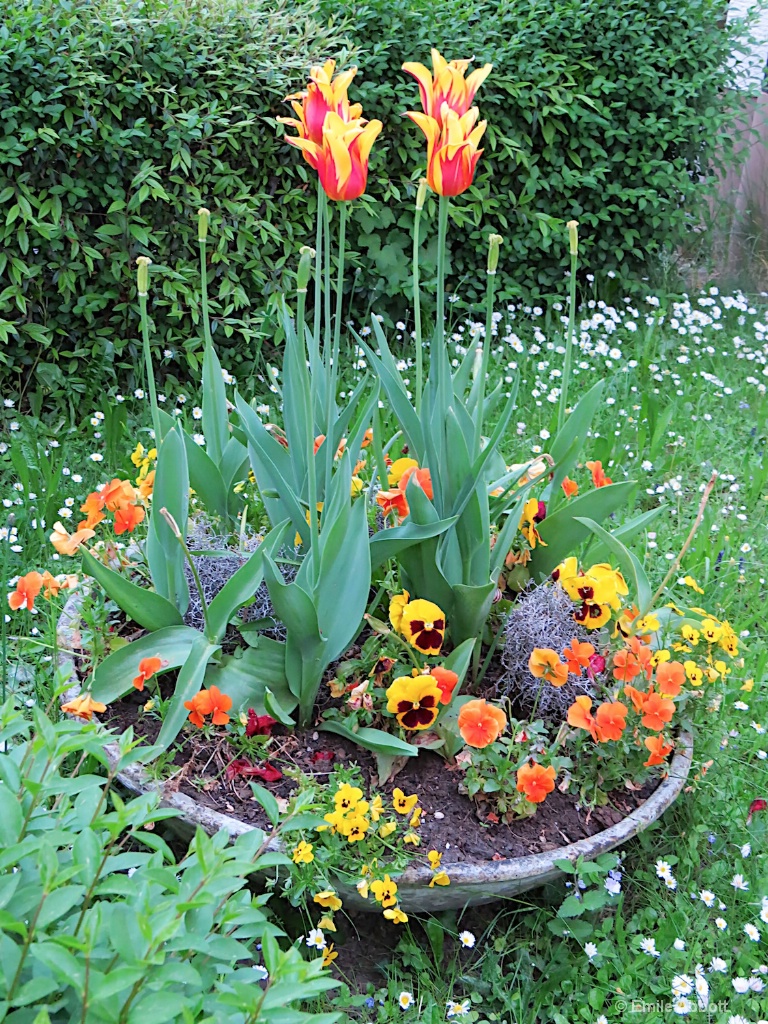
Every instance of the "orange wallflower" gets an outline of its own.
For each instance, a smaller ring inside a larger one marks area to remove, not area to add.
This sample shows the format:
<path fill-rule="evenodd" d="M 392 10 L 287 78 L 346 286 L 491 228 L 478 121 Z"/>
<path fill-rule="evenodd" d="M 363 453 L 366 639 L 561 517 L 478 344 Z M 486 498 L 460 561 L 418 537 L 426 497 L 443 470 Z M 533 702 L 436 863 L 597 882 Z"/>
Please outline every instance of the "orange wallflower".
<path fill-rule="evenodd" d="M 70 535 L 61 522 L 56 522 L 49 539 L 58 553 L 64 555 L 73 555 L 84 542 L 95 536 L 95 531 L 89 528 L 79 528 L 76 533 Z"/>
<path fill-rule="evenodd" d="M 409 507 L 404 492 L 397 488 L 393 490 L 379 491 L 376 496 L 376 502 L 381 506 L 384 516 L 394 512 L 401 518 L 406 517 L 409 513 Z"/>
<path fill-rule="evenodd" d="M 588 461 L 585 466 L 590 470 L 592 477 L 593 485 L 597 488 L 612 484 L 613 481 L 605 475 L 601 461 Z"/>
<path fill-rule="evenodd" d="M 433 500 L 433 488 L 429 469 L 412 466 L 405 470 L 398 483 L 398 489 L 405 493 L 409 480 L 415 475 L 416 482 L 421 488 L 429 499 Z"/>
<path fill-rule="evenodd" d="M 92 718 L 93 713 L 103 713 L 106 709 L 106 705 L 96 701 L 88 693 L 81 693 L 78 697 L 74 698 L 61 706 L 61 711 L 68 714 L 90 721 Z"/>
<path fill-rule="evenodd" d="M 626 716 L 628 712 L 628 708 L 620 702 L 605 702 L 598 707 L 595 717 L 597 732 L 597 737 L 600 742 L 620 739 L 626 725 Z"/>
<path fill-rule="evenodd" d="M 685 668 L 681 663 L 674 661 L 668 661 L 659 665 L 656 670 L 656 680 L 659 692 L 669 697 L 674 697 L 678 695 L 686 680 Z"/>
<path fill-rule="evenodd" d="M 33 571 L 19 578 L 15 590 L 8 594 L 8 602 L 11 609 L 15 611 L 21 608 L 25 608 L 31 612 L 34 608 L 34 601 L 43 587 L 43 577 L 39 572 Z"/>
<path fill-rule="evenodd" d="M 644 702 L 642 709 L 643 716 L 641 721 L 643 726 L 656 732 L 660 732 L 673 716 L 675 708 L 673 701 L 669 700 L 654 692 L 650 692 Z"/>
<path fill-rule="evenodd" d="M 231 720 L 227 712 L 232 708 L 232 699 L 225 694 L 221 693 L 218 687 L 213 686 L 202 690 L 189 701 L 184 702 L 184 707 L 190 711 L 189 721 L 199 728 L 203 728 L 205 716 L 212 715 L 212 724 L 217 725 L 226 725 Z"/>
<path fill-rule="evenodd" d="M 139 496 L 145 501 L 149 499 L 152 495 L 155 481 L 156 471 L 153 469 L 146 474 L 140 481 L 138 488 Z"/>
<path fill-rule="evenodd" d="M 442 118 L 444 105 L 460 117 L 471 108 L 477 90 L 489 75 L 493 66 L 489 63 L 465 76 L 471 61 L 464 59 L 445 60 L 434 47 L 431 51 L 433 73 L 420 62 L 408 62 L 402 65 L 402 70 L 414 77 L 418 83 L 423 111 L 428 115 L 438 120 Z"/>
<path fill-rule="evenodd" d="M 649 736 L 644 740 L 644 744 L 649 751 L 650 756 L 643 766 L 648 767 L 661 764 L 673 749 L 675 745 L 671 742 L 666 745 L 662 734 L 655 736 Z"/>
<path fill-rule="evenodd" d="M 114 516 L 114 531 L 116 535 L 120 535 L 126 532 L 131 532 L 145 519 L 145 511 L 142 506 L 129 504 L 116 510 Z"/>
<path fill-rule="evenodd" d="M 561 687 L 567 681 L 568 673 L 568 666 L 562 662 L 556 652 L 549 648 L 534 648 L 530 656 L 528 666 L 532 675 L 538 678 L 542 678 L 555 687 Z"/>
<path fill-rule="evenodd" d="M 483 699 L 475 699 L 463 704 L 458 717 L 458 725 L 461 736 L 468 745 L 480 749 L 485 747 L 494 742 L 506 727 L 507 721 L 504 712 L 499 708 Z"/>
<path fill-rule="evenodd" d="M 533 803 L 539 803 L 545 800 L 546 796 L 554 790 L 556 773 L 553 766 L 545 767 L 537 763 L 525 763 L 517 770 L 517 790 L 525 795 L 526 799 Z"/>
<path fill-rule="evenodd" d="M 578 483 L 565 476 L 561 483 L 562 488 L 566 498 L 569 499 L 578 495 L 579 489 Z"/>
<path fill-rule="evenodd" d="M 577 676 L 581 676 L 582 669 L 590 667 L 590 658 L 596 653 L 596 649 L 591 643 L 579 641 L 574 637 L 570 646 L 565 648 L 563 652 L 563 656 L 567 665 L 568 673 Z"/>
<path fill-rule="evenodd" d="M 140 661 L 137 676 L 133 678 L 132 683 L 135 688 L 139 691 L 143 691 L 145 682 L 169 663 L 158 656 L 151 656 Z"/>
<path fill-rule="evenodd" d="M 580 695 L 575 698 L 575 702 L 569 707 L 567 715 L 567 723 L 573 727 L 585 729 L 589 732 L 594 740 L 597 740 L 597 724 L 595 718 L 591 715 L 592 699 L 585 695 Z"/>
<path fill-rule="evenodd" d="M 458 674 L 441 666 L 437 666 L 429 670 L 430 674 L 435 680 L 441 692 L 440 703 L 445 705 L 449 704 L 452 698 L 455 687 L 458 682 Z"/>
<path fill-rule="evenodd" d="M 613 661 L 613 675 L 619 682 L 628 682 L 643 673 L 649 679 L 653 671 L 652 660 L 652 652 L 636 637 L 631 637 L 628 646 L 615 653 Z"/>
<path fill-rule="evenodd" d="M 104 486 L 100 493 L 104 506 L 109 512 L 114 512 L 132 503 L 136 500 L 136 491 L 130 481 L 115 478 Z"/>

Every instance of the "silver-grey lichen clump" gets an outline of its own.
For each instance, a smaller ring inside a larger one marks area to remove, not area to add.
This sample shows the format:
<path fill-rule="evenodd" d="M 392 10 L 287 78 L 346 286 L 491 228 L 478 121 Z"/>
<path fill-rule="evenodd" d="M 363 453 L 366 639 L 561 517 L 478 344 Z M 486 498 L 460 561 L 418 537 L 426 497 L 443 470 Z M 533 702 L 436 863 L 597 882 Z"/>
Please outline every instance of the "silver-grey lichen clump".
<path fill-rule="evenodd" d="M 208 605 L 231 578 L 246 562 L 261 541 L 261 535 L 249 534 L 241 542 L 217 533 L 214 524 L 203 517 L 197 517 L 189 531 L 187 541 L 200 581 L 205 600 Z M 274 612 L 265 582 L 254 593 L 254 600 L 239 612 L 240 617 L 244 622 L 273 618 Z M 185 624 L 202 631 L 205 627 L 202 605 L 190 567 L 185 563 L 184 569 L 190 592 L 190 602 L 184 617 Z M 266 636 L 285 640 L 285 627 L 278 621 L 273 628 L 264 631 Z M 278 564 L 284 579 L 289 582 L 297 575 L 295 566 Z"/>
<path fill-rule="evenodd" d="M 562 652 L 574 638 L 595 644 L 595 636 L 573 620 L 574 603 L 559 585 L 548 582 L 525 591 L 508 617 L 501 659 L 506 671 L 497 684 L 497 694 L 509 696 L 523 714 L 530 714 L 536 706 L 536 716 L 557 723 L 565 719 L 569 707 L 577 695 L 593 693 L 589 678 L 570 675 L 567 682 L 560 688 L 533 676 L 527 665 L 534 647 L 554 649 L 562 659 Z"/>

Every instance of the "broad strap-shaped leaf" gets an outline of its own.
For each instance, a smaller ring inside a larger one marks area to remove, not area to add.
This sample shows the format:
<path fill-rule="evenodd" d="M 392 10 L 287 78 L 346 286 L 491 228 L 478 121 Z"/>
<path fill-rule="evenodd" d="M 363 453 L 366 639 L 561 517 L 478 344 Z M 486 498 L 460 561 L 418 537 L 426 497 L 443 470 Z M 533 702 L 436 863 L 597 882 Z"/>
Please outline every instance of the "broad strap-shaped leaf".
<path fill-rule="evenodd" d="M 202 447 L 195 443 L 188 433 L 184 432 L 185 449 L 188 463 L 190 484 L 208 511 L 224 519 L 228 518 L 228 497 L 226 488 L 219 469 Z"/>
<path fill-rule="evenodd" d="M 159 629 L 121 647 L 110 654 L 96 667 L 92 679 L 92 694 L 95 699 L 108 705 L 132 690 L 132 680 L 139 674 L 139 663 L 143 658 L 157 656 L 167 663 L 167 670 L 175 669 L 183 665 L 193 645 L 201 634 L 193 628 L 183 625 L 174 625 Z"/>
<path fill-rule="evenodd" d="M 160 594 L 131 582 L 123 575 L 107 567 L 92 555 L 83 546 L 80 550 L 84 571 L 99 583 L 111 600 L 113 600 L 131 620 L 148 630 L 159 630 L 164 627 L 182 625 L 183 619 L 177 607 Z"/>
<path fill-rule="evenodd" d="M 663 510 L 662 506 L 658 506 L 639 515 L 627 521 L 620 526 L 611 531 L 612 536 L 626 544 L 631 541 L 650 526 L 653 521 L 657 519 Z M 590 557 L 593 562 L 607 561 L 609 550 L 601 541 L 597 544 L 590 548 Z"/>
<path fill-rule="evenodd" d="M 203 387 L 202 406 L 202 417 L 203 433 L 205 437 L 207 454 L 218 469 L 224 450 L 229 438 L 229 423 L 226 394 L 221 365 L 213 345 L 208 343 L 204 350 L 202 382 Z"/>
<path fill-rule="evenodd" d="M 206 686 L 215 685 L 232 698 L 234 714 L 252 708 L 259 714 L 272 714 L 268 707 L 267 691 L 271 692 L 274 703 L 278 703 L 284 714 L 288 715 L 297 706 L 298 700 L 291 692 L 286 678 L 285 659 L 285 644 L 263 636 L 254 641 L 254 646 L 245 649 L 241 655 L 223 656 L 219 664 L 210 664 L 205 678 Z"/>
<path fill-rule="evenodd" d="M 184 554 L 181 544 L 160 511 L 163 507 L 172 515 L 184 538 L 186 534 L 189 496 L 189 478 L 185 445 L 180 428 L 169 431 L 159 448 L 151 513 L 146 544 L 146 557 L 156 591 L 176 606 L 183 616 L 189 602 L 189 591 L 184 572 Z"/>
<path fill-rule="evenodd" d="M 652 591 L 645 571 L 638 559 L 624 544 L 608 531 L 591 519 L 586 517 L 579 517 L 577 521 L 597 536 L 615 557 L 618 561 L 621 570 L 635 594 L 640 615 L 645 615 L 650 609 Z"/>
<path fill-rule="evenodd" d="M 605 381 L 599 380 L 580 400 L 568 417 L 553 441 L 549 450 L 556 464 L 549 494 L 558 494 L 562 481 L 574 467 L 601 399 Z M 577 438 L 581 442 L 576 445 Z"/>
<path fill-rule="evenodd" d="M 239 608 L 254 596 L 263 579 L 263 558 L 266 553 L 273 557 L 285 541 L 290 529 L 290 524 L 286 521 L 270 532 L 242 567 L 236 571 L 210 603 L 208 607 L 208 619 L 211 631 L 211 640 L 219 643 L 223 637 L 230 620 Z"/>
<path fill-rule="evenodd" d="M 197 635 L 178 676 L 174 693 L 166 712 L 161 729 L 155 744 L 164 751 L 174 741 L 182 728 L 189 712 L 184 706 L 185 702 L 189 701 L 201 690 L 209 660 L 220 648 L 218 644 L 212 644 L 201 633 Z"/>
<path fill-rule="evenodd" d="M 328 646 L 326 655 L 330 661 L 342 654 L 358 633 L 367 607 L 371 583 L 370 550 L 365 506 L 362 501 L 357 501 L 345 516 L 331 521 L 321 534 L 319 575 L 314 594 L 320 631 Z"/>
<path fill-rule="evenodd" d="M 463 643 L 469 639 L 473 640 L 480 636 L 491 609 L 497 585 L 493 580 L 484 585 L 470 586 L 453 584 L 453 599 L 449 625 L 453 643 Z"/>
<path fill-rule="evenodd" d="M 436 521 L 426 524 L 419 525 L 413 522 L 410 515 L 401 525 L 376 532 L 370 539 L 371 563 L 372 569 L 377 569 L 390 558 L 395 557 L 401 552 L 426 540 L 437 537 L 456 523 L 457 517 Z"/>
<path fill-rule="evenodd" d="M 402 756 L 411 757 L 418 756 L 419 750 L 417 746 L 408 743 L 399 738 L 379 729 L 363 727 L 355 731 L 345 724 L 339 721 L 332 720 L 319 724 L 319 729 L 339 735 L 356 744 L 374 752 L 392 756 Z"/>
<path fill-rule="evenodd" d="M 380 381 L 396 419 L 400 425 L 413 454 L 423 465 L 424 459 L 424 443 L 422 425 L 408 397 L 407 390 L 380 325 L 374 316 L 372 323 L 381 356 L 377 355 L 372 348 L 358 335 L 352 331 L 356 341 L 364 351 L 367 359 Z"/>
<path fill-rule="evenodd" d="M 547 546 L 538 545 L 533 552 L 529 567 L 533 578 L 538 580 L 550 575 L 557 565 L 567 557 L 573 554 L 591 532 L 584 524 L 577 521 L 577 517 L 589 518 L 599 522 L 626 506 L 636 485 L 635 481 L 624 481 L 592 490 L 574 499 L 538 525 L 538 531 Z"/>

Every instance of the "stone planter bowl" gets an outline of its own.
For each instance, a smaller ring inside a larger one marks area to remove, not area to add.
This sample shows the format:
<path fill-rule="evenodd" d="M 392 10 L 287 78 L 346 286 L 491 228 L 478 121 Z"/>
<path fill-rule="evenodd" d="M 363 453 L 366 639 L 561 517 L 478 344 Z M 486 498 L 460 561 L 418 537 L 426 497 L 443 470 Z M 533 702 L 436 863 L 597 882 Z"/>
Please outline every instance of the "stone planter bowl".
<path fill-rule="evenodd" d="M 649 798 L 617 824 L 588 838 L 540 854 L 483 863 L 456 863 L 449 866 L 450 886 L 428 888 L 432 873 L 427 866 L 411 866 L 397 878 L 399 903 L 405 912 L 428 913 L 490 903 L 555 881 L 564 875 L 554 861 L 565 859 L 575 862 L 579 856 L 591 860 L 622 845 L 657 820 L 673 803 L 684 787 L 692 764 L 693 746 L 691 734 L 682 733 L 677 736 L 676 750 L 667 775 Z M 160 791 L 162 804 L 178 811 L 180 816 L 165 823 L 187 839 L 200 825 L 209 835 L 223 829 L 233 838 L 251 830 L 251 826 L 233 817 L 206 807 L 181 792 L 166 791 L 163 783 L 152 780 L 138 763 L 118 773 L 117 779 L 124 788 L 137 795 L 149 791 Z M 73 595 L 67 603 L 59 621 L 60 667 L 69 673 L 73 685 L 66 697 L 76 696 L 79 690 L 71 648 L 71 638 L 79 617 L 79 596 Z M 364 911 L 375 911 L 379 906 L 361 898 L 356 889 L 339 880 L 335 888 L 347 906 Z M 118 747 L 114 744 L 105 744 L 105 752 L 112 766 L 118 760 Z"/>

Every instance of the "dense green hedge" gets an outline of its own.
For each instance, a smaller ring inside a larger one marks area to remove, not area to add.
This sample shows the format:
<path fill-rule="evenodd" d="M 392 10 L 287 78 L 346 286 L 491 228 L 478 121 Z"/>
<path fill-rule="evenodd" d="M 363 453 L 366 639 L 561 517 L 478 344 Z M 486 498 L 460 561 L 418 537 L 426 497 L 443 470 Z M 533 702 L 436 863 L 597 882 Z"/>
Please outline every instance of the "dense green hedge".
<path fill-rule="evenodd" d="M 372 303 L 394 316 L 408 309 L 413 183 L 424 169 L 422 134 L 401 113 L 418 105 L 417 84 L 399 71 L 403 60 L 429 60 L 429 47 L 496 65 L 477 98 L 488 125 L 486 149 L 473 191 L 454 203 L 452 287 L 471 305 L 483 284 L 484 240 L 492 229 L 504 234 L 502 293 L 544 296 L 560 288 L 567 255 L 559 222 L 577 216 L 593 271 L 613 270 L 626 280 L 691 228 L 727 119 L 730 37 L 719 25 L 720 0 L 441 0 L 362 0 L 347 23 L 338 24 L 339 3 L 320 0 L 10 0 L 0 32 L 0 296 L 0 380 L 41 396 L 103 388 L 135 364 L 137 324 L 131 260 L 144 251 L 155 260 L 153 307 L 158 351 L 173 350 L 163 366 L 173 374 L 195 367 L 200 350 L 193 213 L 203 202 L 213 210 L 209 272 L 220 349 L 235 372 L 248 372 L 263 341 L 275 341 L 272 294 L 288 281 L 298 247 L 312 238 L 314 183 L 298 154 L 283 143 L 274 120 L 285 94 L 301 85 L 308 63 L 326 55 L 344 57 L 347 40 L 361 69 L 351 92 L 385 128 L 374 149 L 369 196 L 357 206 L 349 232 L 356 266 L 354 308 L 360 314 Z M 433 237 L 425 238 L 425 284 L 429 283 Z"/>

